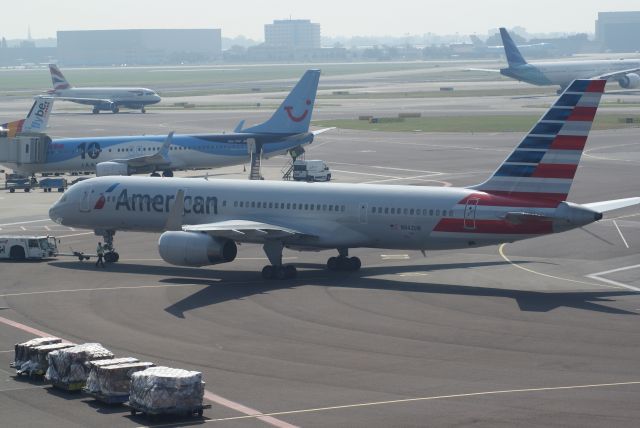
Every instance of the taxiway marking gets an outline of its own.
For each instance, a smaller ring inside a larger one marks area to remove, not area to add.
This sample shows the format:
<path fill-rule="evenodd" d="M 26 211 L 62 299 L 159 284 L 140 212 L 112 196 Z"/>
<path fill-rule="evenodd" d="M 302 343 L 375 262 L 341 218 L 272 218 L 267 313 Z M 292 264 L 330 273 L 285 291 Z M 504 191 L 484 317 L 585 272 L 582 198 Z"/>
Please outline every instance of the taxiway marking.
<path fill-rule="evenodd" d="M 0 317 L 0 323 L 2 323 L 24 331 L 40 337 L 56 337 L 42 331 L 3 317 Z"/>
<path fill-rule="evenodd" d="M 586 277 L 604 282 L 613 285 L 631 290 L 640 292 L 640 288 L 602 277 L 602 276 L 613 273 L 629 270 L 633 269 L 640 268 L 640 264 L 629 266 L 624 267 L 596 273 L 586 275 Z"/>
<path fill-rule="evenodd" d="M 606 287 L 605 285 L 596 283 L 592 283 L 573 279 L 560 277 L 540 272 L 527 268 L 516 263 L 510 260 L 506 255 L 504 251 L 505 244 L 500 244 L 498 251 L 501 257 L 510 264 L 515 267 L 533 274 L 550 278 L 563 281 L 593 286 Z M 615 284 L 613 288 L 619 288 Z"/>
<path fill-rule="evenodd" d="M 10 223 L 0 224 L 0 226 L 9 226 L 27 224 L 34 223 L 38 222 L 51 221 L 50 219 L 41 219 L 39 220 L 34 220 L 30 221 L 18 222 Z"/>
<path fill-rule="evenodd" d="M 548 387 L 488 391 L 468 393 L 435 396 L 417 397 L 402 399 L 341 405 L 288 411 L 275 412 L 263 414 L 257 416 L 249 415 L 245 416 L 210 419 L 203 421 L 207 423 L 216 422 L 229 421 L 254 418 L 261 416 L 279 416 L 310 413 L 316 413 L 335 410 L 397 404 L 426 401 L 483 396 L 541 392 L 554 391 L 585 389 L 602 388 L 620 386 L 640 385 L 640 381 L 630 381 L 628 382 L 623 382 L 596 384 Z"/>
<path fill-rule="evenodd" d="M 627 249 L 629 249 L 630 248 L 623 234 L 616 221 L 617 220 L 613 220 L 613 223 L 619 234 L 623 242 Z"/>

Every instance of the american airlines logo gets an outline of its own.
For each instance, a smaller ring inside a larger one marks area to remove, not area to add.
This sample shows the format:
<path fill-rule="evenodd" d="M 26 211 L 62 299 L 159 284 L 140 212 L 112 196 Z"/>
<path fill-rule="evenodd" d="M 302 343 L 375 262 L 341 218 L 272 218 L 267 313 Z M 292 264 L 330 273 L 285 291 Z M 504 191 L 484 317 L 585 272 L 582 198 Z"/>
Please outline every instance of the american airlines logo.
<path fill-rule="evenodd" d="M 145 193 L 130 193 L 124 188 L 117 197 L 116 202 L 115 211 L 150 212 L 167 213 L 172 208 L 175 195 L 169 195 L 157 194 L 153 195 Z M 217 197 L 205 196 L 190 196 L 184 196 L 184 214 L 218 214 L 218 201 Z M 103 197 L 102 194 L 96 205 L 96 209 L 100 209 L 104 206 L 104 201 L 99 208 L 97 205 Z"/>

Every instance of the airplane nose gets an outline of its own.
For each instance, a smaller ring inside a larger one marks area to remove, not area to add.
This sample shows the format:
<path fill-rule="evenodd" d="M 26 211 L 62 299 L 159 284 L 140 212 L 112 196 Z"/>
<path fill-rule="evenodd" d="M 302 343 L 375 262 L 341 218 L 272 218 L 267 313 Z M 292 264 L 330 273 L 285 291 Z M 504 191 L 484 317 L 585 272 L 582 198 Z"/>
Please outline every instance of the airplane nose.
<path fill-rule="evenodd" d="M 60 212 L 59 204 L 57 202 L 52 206 L 50 207 L 49 212 L 49 218 L 53 221 L 59 224 L 62 224 L 62 218 Z"/>

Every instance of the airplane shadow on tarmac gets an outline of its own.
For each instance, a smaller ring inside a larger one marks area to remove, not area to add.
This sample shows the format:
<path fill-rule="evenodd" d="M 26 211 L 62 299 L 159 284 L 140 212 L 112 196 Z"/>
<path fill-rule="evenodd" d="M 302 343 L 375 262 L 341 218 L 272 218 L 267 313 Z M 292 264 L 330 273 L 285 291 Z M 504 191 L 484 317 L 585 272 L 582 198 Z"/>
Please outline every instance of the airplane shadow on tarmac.
<path fill-rule="evenodd" d="M 473 263 L 447 263 L 427 265 L 363 267 L 359 272 L 330 272 L 325 270 L 324 264 L 296 263 L 296 267 L 310 269 L 298 271 L 298 279 L 278 281 L 274 280 L 268 281 L 260 279 L 257 271 L 214 271 L 210 269 L 188 268 L 121 263 L 109 265 L 107 272 L 162 276 L 161 283 L 180 285 L 202 285 L 206 287 L 164 309 L 169 313 L 180 318 L 184 318 L 184 313 L 194 309 L 274 291 L 310 285 L 424 293 L 428 294 L 455 295 L 477 297 L 507 298 L 515 300 L 520 310 L 528 312 L 548 312 L 561 307 L 565 307 L 617 315 L 638 315 L 637 313 L 604 305 L 603 303 L 614 302 L 616 297 L 638 294 L 632 291 L 545 292 L 462 285 L 439 284 L 430 282 L 416 283 L 399 280 L 376 278 L 375 276 L 397 274 L 419 270 L 427 272 L 460 269 L 510 265 L 505 261 Z M 69 269 L 96 270 L 93 263 L 69 262 L 53 262 L 49 265 Z M 519 261 L 518 264 L 526 264 L 528 261 Z"/>

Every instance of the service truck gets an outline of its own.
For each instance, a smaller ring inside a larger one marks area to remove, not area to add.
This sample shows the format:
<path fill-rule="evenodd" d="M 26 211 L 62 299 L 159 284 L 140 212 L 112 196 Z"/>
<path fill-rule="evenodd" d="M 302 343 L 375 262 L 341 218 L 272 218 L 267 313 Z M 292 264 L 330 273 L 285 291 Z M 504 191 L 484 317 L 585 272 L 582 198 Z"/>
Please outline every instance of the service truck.
<path fill-rule="evenodd" d="M 323 160 L 295 160 L 293 166 L 293 179 L 297 181 L 331 181 L 331 172 L 329 168 Z"/>
<path fill-rule="evenodd" d="M 0 236 L 0 259 L 24 260 L 29 259 L 39 259 L 55 257 L 58 255 L 57 243 L 55 238 L 51 236 Z"/>

